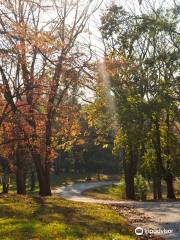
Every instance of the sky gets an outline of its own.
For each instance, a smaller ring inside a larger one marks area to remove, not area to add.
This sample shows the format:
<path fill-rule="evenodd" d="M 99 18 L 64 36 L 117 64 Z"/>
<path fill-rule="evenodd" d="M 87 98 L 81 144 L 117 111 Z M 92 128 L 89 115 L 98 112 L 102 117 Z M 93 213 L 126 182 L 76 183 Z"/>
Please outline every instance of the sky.
<path fill-rule="evenodd" d="M 175 1 L 180 4 L 180 0 L 92 0 L 92 8 L 97 5 L 101 4 L 98 10 L 90 17 L 89 22 L 89 30 L 91 34 L 90 37 L 91 42 L 93 51 L 95 52 L 94 56 L 96 55 L 100 60 L 103 56 L 104 50 L 103 44 L 101 38 L 101 34 L 99 30 L 99 28 L 101 24 L 101 17 L 106 8 L 112 4 L 113 3 L 120 5 L 121 5 L 126 9 L 133 12 L 138 12 L 142 10 L 147 9 L 147 4 L 149 1 L 151 5 L 157 7 L 160 5 L 165 4 L 169 6 L 173 4 L 174 1 Z M 84 43 L 88 43 L 89 39 L 89 35 L 87 34 L 81 34 L 80 41 L 82 41 L 82 45 Z M 75 3 L 78 0 L 56 0 L 57 2 L 60 1 L 62 5 L 64 1 Z M 82 8 L 86 6 L 88 1 L 84 0 L 79 0 L 82 7 Z M 45 5 L 49 5 L 47 4 L 52 0 L 44 0 Z M 48 16 L 50 18 L 55 16 L 51 14 L 49 14 L 52 16 Z M 139 1 L 143 1 L 141 5 L 140 6 Z M 46 16 L 45 16 L 46 19 L 48 17 Z M 73 18 L 74 14 L 72 17 Z"/>

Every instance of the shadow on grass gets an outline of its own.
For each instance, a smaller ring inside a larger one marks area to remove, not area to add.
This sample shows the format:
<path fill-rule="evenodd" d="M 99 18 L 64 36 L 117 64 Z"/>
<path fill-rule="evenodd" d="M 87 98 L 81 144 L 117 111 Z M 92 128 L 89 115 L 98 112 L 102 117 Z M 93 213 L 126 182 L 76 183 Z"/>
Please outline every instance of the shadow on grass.
<path fill-rule="evenodd" d="M 74 203 L 72 202 L 54 198 L 31 197 L 30 200 L 21 204 L 18 200 L 18 198 L 10 203 L 5 204 L 1 206 L 0 217 L 0 239 L 19 239 L 17 240 L 26 239 L 32 239 L 35 237 L 38 239 L 48 240 L 53 239 L 90 239 L 89 236 L 100 236 L 105 239 L 110 239 L 108 236 L 112 233 L 123 235 L 130 235 L 129 229 L 123 220 L 106 207 L 98 205 L 78 203 Z"/>
<path fill-rule="evenodd" d="M 55 203 L 49 205 L 43 202 L 42 202 L 37 210 L 34 214 L 34 217 L 44 219 L 45 222 L 63 222 L 65 225 L 70 226 L 72 232 L 76 233 L 80 237 L 93 234 L 102 234 L 106 235 L 110 232 L 116 232 L 125 235 L 129 234 L 130 229 L 122 219 L 120 220 L 116 217 L 114 221 L 114 215 L 110 210 L 103 206 L 96 205 L 96 207 L 90 204 L 89 204 L 88 208 L 85 204 L 80 203 L 80 205 L 73 203 L 65 205 L 70 202 L 65 202 L 62 200 L 58 200 L 62 202 L 61 204 Z M 49 216 L 49 218 L 43 218 L 43 216 Z M 39 201 L 36 197 L 35 201 Z"/>

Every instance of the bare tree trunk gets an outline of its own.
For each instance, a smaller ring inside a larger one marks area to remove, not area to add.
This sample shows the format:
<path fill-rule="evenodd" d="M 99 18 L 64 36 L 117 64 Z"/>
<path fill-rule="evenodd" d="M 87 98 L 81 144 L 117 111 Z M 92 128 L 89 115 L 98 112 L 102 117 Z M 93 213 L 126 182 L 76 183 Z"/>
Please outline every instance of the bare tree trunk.
<path fill-rule="evenodd" d="M 30 179 L 30 191 L 33 192 L 35 188 L 36 181 L 36 177 L 35 174 L 34 169 L 32 169 Z"/>
<path fill-rule="evenodd" d="M 125 176 L 125 181 L 126 189 L 125 187 L 126 191 L 126 199 L 130 199 L 134 200 L 135 198 L 134 183 L 134 175 L 131 173 L 126 173 Z"/>
<path fill-rule="evenodd" d="M 33 153 L 33 158 L 36 169 L 38 181 L 39 183 L 39 194 L 43 196 L 51 196 L 50 179 L 50 175 L 49 171 L 45 171 L 45 168 L 41 161 L 41 157 L 40 154 L 36 153 Z"/>
<path fill-rule="evenodd" d="M 164 173 L 164 169 L 162 161 L 161 151 L 161 147 L 160 130 L 159 121 L 158 117 L 156 117 L 155 122 L 156 132 L 154 145 L 156 154 L 156 176 L 157 192 L 157 197 L 158 199 L 162 199 L 162 198 L 161 181 L 163 173 Z"/>
<path fill-rule="evenodd" d="M 166 120 L 167 130 L 167 140 L 166 153 L 168 157 L 167 166 L 166 165 L 166 170 L 164 178 L 166 182 L 167 186 L 167 198 L 170 199 L 176 199 L 175 193 L 174 190 L 173 179 L 173 175 L 171 171 L 171 167 L 172 161 L 171 157 L 170 142 L 170 122 L 169 109 L 167 109 L 167 116 Z"/>
<path fill-rule="evenodd" d="M 154 200 L 158 200 L 162 199 L 162 192 L 161 188 L 162 190 L 161 183 L 161 178 L 156 175 L 153 180 L 153 198 Z"/>
<path fill-rule="evenodd" d="M 21 146 L 18 146 L 16 150 L 16 168 L 17 166 L 16 173 L 16 180 L 17 190 L 17 194 L 26 194 L 26 180 L 25 163 L 26 165 L 25 160 L 25 155 L 24 151 L 23 151 Z"/>
<path fill-rule="evenodd" d="M 26 194 L 26 176 L 24 170 L 24 169 L 17 168 L 16 175 L 16 180 L 17 190 L 17 194 Z"/>
<path fill-rule="evenodd" d="M 167 198 L 170 199 L 176 199 L 175 193 L 174 192 L 173 177 L 172 173 L 168 172 L 165 177 L 165 179 L 167 186 Z"/>
<path fill-rule="evenodd" d="M 158 200 L 161 200 L 162 198 L 162 189 L 161 182 L 161 178 L 159 175 L 157 178 L 157 194 Z"/>
<path fill-rule="evenodd" d="M 156 177 L 154 177 L 153 182 L 153 199 L 156 200 L 158 199 L 157 192 L 157 184 Z"/>
<path fill-rule="evenodd" d="M 4 173 L 3 178 L 2 176 L 2 181 L 3 193 L 6 193 L 4 194 L 8 193 L 9 189 L 9 175 Z"/>
<path fill-rule="evenodd" d="M 129 158 L 125 160 L 124 161 L 124 166 L 125 178 L 125 182 L 126 198 L 129 199 L 135 199 L 134 181 L 134 177 L 135 177 L 137 171 L 138 157 L 136 149 L 130 145 L 130 151 Z"/>

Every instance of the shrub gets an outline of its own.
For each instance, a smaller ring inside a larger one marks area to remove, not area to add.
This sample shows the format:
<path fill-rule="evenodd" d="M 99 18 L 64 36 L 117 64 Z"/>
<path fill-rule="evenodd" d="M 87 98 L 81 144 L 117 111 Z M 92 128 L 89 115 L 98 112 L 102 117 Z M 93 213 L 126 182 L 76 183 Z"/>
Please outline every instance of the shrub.
<path fill-rule="evenodd" d="M 137 200 L 146 200 L 147 196 L 148 187 L 145 179 L 142 175 L 136 175 L 135 180 L 135 195 Z"/>

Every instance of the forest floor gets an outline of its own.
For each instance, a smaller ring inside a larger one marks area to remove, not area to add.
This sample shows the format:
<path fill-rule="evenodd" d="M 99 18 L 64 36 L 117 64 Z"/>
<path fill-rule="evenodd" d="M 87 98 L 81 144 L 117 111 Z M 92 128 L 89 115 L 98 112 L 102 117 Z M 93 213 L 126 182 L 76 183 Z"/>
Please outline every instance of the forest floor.
<path fill-rule="evenodd" d="M 70 185 L 57 188 L 54 190 L 54 194 L 59 195 L 64 198 L 68 200 L 72 200 L 77 202 L 81 202 L 101 204 L 105 204 L 117 212 L 125 217 L 133 227 L 142 227 L 145 231 L 152 230 L 159 230 L 157 229 L 166 230 L 172 230 L 170 234 L 166 234 L 162 235 L 167 239 L 180 240 L 180 201 L 174 202 L 169 202 L 165 201 L 159 202 L 146 201 L 148 202 L 134 201 L 121 201 L 98 199 L 82 195 L 83 191 L 105 185 L 112 185 L 113 181 L 103 181 L 99 182 L 78 183 Z M 146 239 L 151 239 L 150 236 Z"/>

